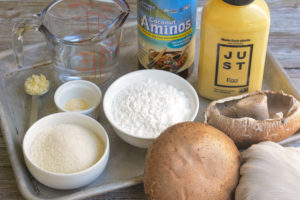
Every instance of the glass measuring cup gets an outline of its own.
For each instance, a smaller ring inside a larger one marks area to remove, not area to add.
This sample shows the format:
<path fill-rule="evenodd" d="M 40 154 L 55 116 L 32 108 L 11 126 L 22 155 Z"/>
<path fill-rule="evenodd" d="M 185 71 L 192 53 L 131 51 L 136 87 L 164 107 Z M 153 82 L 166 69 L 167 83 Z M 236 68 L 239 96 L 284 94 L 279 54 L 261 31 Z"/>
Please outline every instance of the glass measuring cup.
<path fill-rule="evenodd" d="M 23 41 L 23 34 L 27 31 L 33 30 L 41 32 L 45 37 L 52 58 L 53 64 L 60 80 L 64 82 L 71 80 L 83 79 L 92 81 L 97 84 L 103 83 L 111 78 L 117 69 L 120 41 L 121 27 L 125 21 L 129 13 L 129 7 L 125 0 L 56 0 L 49 5 L 39 14 L 33 15 L 31 19 L 27 19 L 14 25 L 13 34 L 13 49 L 16 56 L 17 65 L 22 68 L 24 64 Z"/>

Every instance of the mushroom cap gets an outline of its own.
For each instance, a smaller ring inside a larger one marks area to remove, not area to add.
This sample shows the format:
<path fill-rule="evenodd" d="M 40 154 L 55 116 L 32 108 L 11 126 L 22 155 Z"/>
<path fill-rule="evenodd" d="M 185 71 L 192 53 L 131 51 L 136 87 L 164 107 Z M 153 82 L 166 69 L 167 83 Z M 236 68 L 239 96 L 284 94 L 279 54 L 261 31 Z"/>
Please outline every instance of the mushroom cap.
<path fill-rule="evenodd" d="M 144 181 L 145 194 L 148 200 L 165 200 L 176 199 L 189 200 L 202 199 L 225 200 L 233 199 L 235 188 L 238 183 L 239 177 L 240 157 L 240 153 L 232 140 L 225 134 L 211 126 L 198 122 L 183 122 L 170 127 L 163 132 L 154 142 L 149 148 L 147 153 L 145 166 Z"/>
<path fill-rule="evenodd" d="M 253 144 L 255 144 L 264 141 L 269 141 L 278 142 L 294 134 L 300 127 L 300 106 L 299 102 L 296 98 L 281 91 L 277 92 L 266 90 L 264 91 L 260 91 L 222 99 L 211 102 L 204 113 L 204 122 L 211 125 L 227 134 L 236 144 L 240 148 L 246 148 Z M 267 102 L 270 116 L 273 116 L 281 112 L 283 114 L 282 118 L 259 120 L 249 117 L 238 118 L 236 115 L 235 106 L 238 101 L 247 97 L 264 93 L 268 98 Z"/>

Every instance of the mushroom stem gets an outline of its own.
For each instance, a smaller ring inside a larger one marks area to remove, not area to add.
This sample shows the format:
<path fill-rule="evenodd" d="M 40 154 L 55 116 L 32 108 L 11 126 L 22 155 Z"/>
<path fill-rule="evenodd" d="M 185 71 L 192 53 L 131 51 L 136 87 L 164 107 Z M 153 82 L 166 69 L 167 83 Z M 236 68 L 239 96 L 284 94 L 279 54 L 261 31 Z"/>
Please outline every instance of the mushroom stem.
<path fill-rule="evenodd" d="M 272 119 L 282 119 L 283 117 L 283 112 L 279 112 L 275 113 L 272 117 Z"/>
<path fill-rule="evenodd" d="M 237 102 L 236 107 L 236 112 L 239 118 L 240 117 L 249 117 L 253 118 L 257 120 L 264 120 L 269 118 L 269 115 L 267 101 L 267 96 L 264 94 L 258 94 L 260 95 L 255 95 L 244 98 Z"/>

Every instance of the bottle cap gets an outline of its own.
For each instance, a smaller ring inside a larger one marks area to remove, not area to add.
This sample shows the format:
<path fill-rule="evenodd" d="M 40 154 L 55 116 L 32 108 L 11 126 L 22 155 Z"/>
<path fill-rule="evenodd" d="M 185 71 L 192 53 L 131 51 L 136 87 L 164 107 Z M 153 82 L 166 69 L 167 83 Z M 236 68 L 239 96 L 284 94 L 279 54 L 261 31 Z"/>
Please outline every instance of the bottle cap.
<path fill-rule="evenodd" d="M 232 5 L 240 6 L 247 5 L 253 2 L 255 0 L 222 0 L 225 2 Z"/>

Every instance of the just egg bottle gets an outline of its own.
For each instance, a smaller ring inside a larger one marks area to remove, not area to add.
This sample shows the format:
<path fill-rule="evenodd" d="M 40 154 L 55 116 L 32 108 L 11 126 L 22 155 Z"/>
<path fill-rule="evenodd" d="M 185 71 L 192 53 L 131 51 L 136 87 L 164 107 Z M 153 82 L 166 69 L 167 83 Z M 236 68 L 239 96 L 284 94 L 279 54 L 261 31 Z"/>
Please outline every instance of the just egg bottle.
<path fill-rule="evenodd" d="M 261 90 L 262 86 L 264 68 L 268 39 L 270 24 L 270 15 L 268 7 L 264 0 L 208 0 L 203 9 L 202 16 L 200 42 L 200 48 L 198 72 L 198 91 L 199 95 L 209 99 L 218 99 L 243 93 L 257 90 Z"/>

